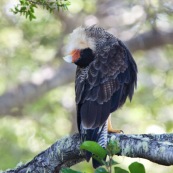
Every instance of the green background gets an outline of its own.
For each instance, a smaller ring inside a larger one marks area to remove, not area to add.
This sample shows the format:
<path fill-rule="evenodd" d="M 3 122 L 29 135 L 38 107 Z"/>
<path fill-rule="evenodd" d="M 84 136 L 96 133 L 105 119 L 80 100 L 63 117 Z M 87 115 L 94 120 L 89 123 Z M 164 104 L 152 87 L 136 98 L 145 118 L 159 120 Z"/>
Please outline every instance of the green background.
<path fill-rule="evenodd" d="M 165 4 L 171 3 L 171 1 L 137 1 L 110 1 L 103 0 L 99 1 L 93 0 L 78 0 L 72 1 L 68 11 L 51 13 L 39 7 L 36 11 L 37 19 L 31 22 L 23 17 L 13 14 L 10 10 L 17 1 L 9 0 L 0 0 L 0 93 L 1 95 L 21 83 L 25 83 L 28 81 L 37 81 L 39 84 L 40 75 L 40 71 L 47 69 L 56 69 L 64 63 L 62 59 L 64 55 L 64 46 L 67 42 L 67 35 L 75 28 L 81 25 L 88 25 L 96 23 L 108 30 L 124 41 L 133 38 L 139 34 L 150 30 L 154 27 L 167 31 L 171 29 L 173 25 L 173 16 L 162 8 Z M 69 81 L 67 85 L 60 86 L 46 93 L 40 98 L 15 110 L 11 114 L 5 115 L 0 115 L 0 169 L 4 170 L 8 168 L 13 168 L 18 164 L 24 163 L 30 160 L 36 155 L 59 139 L 77 131 L 76 125 L 74 91 L 74 82 Z M 147 51 L 137 51 L 132 54 L 137 63 L 139 71 L 138 76 L 138 87 L 130 104 L 129 99 L 124 106 L 112 115 L 112 120 L 114 128 L 121 129 L 126 133 L 130 134 L 151 133 L 171 133 L 173 129 L 173 117 L 172 113 L 173 107 L 173 45 L 164 45 Z M 157 172 L 162 173 L 172 173 L 173 167 L 169 167 L 158 165 L 146 160 L 140 159 L 134 159 L 118 156 L 114 158 L 121 163 L 121 167 L 127 168 L 130 163 L 134 161 L 142 162 L 145 166 L 147 172 L 153 173 Z M 75 169 L 87 172 L 92 172 L 91 164 L 84 162 L 72 167 Z M 65 74 L 68 75 L 68 70 Z"/>

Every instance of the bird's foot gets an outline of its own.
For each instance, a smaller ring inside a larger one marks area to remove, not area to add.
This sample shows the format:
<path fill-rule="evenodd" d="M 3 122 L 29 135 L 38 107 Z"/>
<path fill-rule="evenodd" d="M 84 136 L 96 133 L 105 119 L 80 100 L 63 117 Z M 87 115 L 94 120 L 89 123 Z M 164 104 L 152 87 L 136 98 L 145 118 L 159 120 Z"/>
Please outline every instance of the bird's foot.
<path fill-rule="evenodd" d="M 111 122 L 111 117 L 109 115 L 108 122 L 108 132 L 111 133 L 125 133 L 121 130 L 117 130 L 113 129 Z"/>
<path fill-rule="evenodd" d="M 108 128 L 108 132 L 111 133 L 125 133 L 121 130 L 117 130 L 112 128 Z"/>

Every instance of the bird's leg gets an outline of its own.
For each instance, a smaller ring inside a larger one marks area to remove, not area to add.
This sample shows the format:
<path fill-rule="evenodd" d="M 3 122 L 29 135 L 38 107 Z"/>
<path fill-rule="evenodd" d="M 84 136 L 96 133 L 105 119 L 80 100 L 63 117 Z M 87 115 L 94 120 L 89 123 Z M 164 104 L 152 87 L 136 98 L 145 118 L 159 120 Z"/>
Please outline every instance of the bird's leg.
<path fill-rule="evenodd" d="M 121 130 L 117 130 L 113 129 L 111 122 L 111 115 L 109 115 L 108 120 L 108 132 L 111 133 L 123 133 L 123 131 Z"/>

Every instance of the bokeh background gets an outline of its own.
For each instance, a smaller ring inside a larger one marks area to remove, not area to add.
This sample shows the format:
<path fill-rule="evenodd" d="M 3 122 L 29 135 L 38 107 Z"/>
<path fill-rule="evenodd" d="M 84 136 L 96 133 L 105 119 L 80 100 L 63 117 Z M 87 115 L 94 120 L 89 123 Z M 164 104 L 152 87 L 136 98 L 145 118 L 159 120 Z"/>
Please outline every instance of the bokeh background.
<path fill-rule="evenodd" d="M 68 11 L 51 13 L 39 7 L 36 12 L 37 19 L 31 22 L 23 17 L 18 15 L 14 15 L 10 10 L 18 0 L 1 0 L 0 3 L 0 169 L 4 170 L 8 168 L 13 168 L 18 164 L 24 163 L 30 160 L 41 151 L 44 150 L 57 140 L 63 137 L 77 132 L 74 92 L 74 86 L 75 66 L 71 64 L 67 64 L 61 59 L 65 55 L 64 47 L 67 42 L 67 36 L 75 28 L 81 25 L 89 25 L 96 24 L 104 28 L 125 42 L 136 38 L 140 34 L 149 32 L 152 30 L 160 30 L 166 33 L 173 32 L 173 2 L 170 0 L 144 0 L 140 1 L 134 0 L 78 0 L 72 1 Z M 122 109 L 113 114 L 112 119 L 114 128 L 121 129 L 126 133 L 132 134 L 149 133 L 171 133 L 173 129 L 173 45 L 169 39 L 165 39 L 165 43 L 161 44 L 156 40 L 152 41 L 158 46 L 150 46 L 149 42 L 143 43 L 147 46 L 147 50 L 139 50 L 133 47 L 133 56 L 137 63 L 139 71 L 138 76 L 138 87 L 131 103 L 128 100 Z M 144 164 L 147 172 L 154 173 L 173 173 L 173 167 L 162 166 L 143 159 L 134 159 L 118 156 L 114 158 L 119 162 L 121 167 L 127 168 L 130 163 L 136 160 Z M 91 164 L 84 162 L 73 166 L 74 169 L 93 173 Z"/>

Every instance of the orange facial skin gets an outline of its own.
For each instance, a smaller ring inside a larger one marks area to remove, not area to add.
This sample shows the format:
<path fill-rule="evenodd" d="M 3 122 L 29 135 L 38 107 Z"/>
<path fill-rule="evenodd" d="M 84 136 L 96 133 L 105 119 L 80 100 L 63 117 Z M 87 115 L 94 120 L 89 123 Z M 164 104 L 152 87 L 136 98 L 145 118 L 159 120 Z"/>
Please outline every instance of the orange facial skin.
<path fill-rule="evenodd" d="M 74 50 L 70 53 L 72 57 L 72 61 L 73 63 L 77 61 L 80 57 L 80 50 L 76 50 L 78 49 Z"/>

